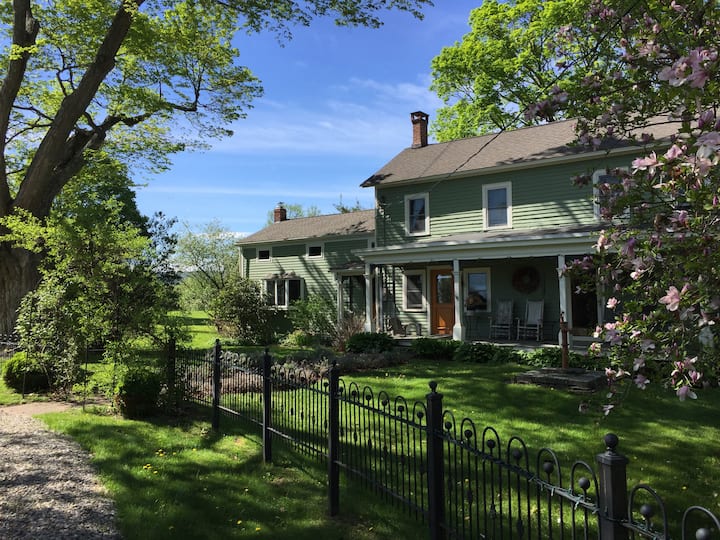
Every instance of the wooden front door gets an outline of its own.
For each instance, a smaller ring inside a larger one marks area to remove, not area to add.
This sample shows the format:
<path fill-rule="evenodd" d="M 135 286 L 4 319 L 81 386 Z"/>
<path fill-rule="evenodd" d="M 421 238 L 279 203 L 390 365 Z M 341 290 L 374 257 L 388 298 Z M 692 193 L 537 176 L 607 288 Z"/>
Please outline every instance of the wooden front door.
<path fill-rule="evenodd" d="M 431 300 L 430 304 L 431 316 L 431 334 L 451 335 L 453 331 L 453 327 L 455 323 L 454 294 L 454 283 L 452 271 L 448 269 L 446 270 L 431 270 Z"/>

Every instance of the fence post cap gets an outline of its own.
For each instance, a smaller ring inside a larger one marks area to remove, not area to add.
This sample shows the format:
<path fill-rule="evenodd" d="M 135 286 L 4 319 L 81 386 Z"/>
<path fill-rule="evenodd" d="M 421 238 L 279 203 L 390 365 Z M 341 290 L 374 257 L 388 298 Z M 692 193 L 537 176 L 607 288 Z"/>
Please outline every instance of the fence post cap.
<path fill-rule="evenodd" d="M 606 451 L 613 453 L 615 453 L 617 447 L 619 443 L 619 439 L 617 435 L 613 433 L 609 433 L 604 436 L 603 440 L 606 446 Z"/>

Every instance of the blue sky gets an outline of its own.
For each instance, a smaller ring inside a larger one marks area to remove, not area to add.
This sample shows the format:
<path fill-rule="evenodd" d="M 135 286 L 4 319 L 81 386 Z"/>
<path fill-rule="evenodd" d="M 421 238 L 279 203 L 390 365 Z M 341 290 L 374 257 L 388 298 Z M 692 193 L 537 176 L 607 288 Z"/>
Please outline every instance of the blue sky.
<path fill-rule="evenodd" d="M 373 205 L 373 192 L 358 185 L 411 142 L 410 112 L 421 110 L 429 114 L 432 120 L 440 102 L 429 90 L 431 61 L 443 48 L 460 40 L 469 30 L 468 19 L 471 9 L 481 4 L 479 0 L 435 0 L 436 6 L 428 9 L 422 22 L 403 12 L 387 12 L 383 17 L 385 24 L 380 30 L 335 27 L 331 20 L 317 20 L 310 28 L 293 28 L 294 38 L 281 47 L 272 34 L 242 36 L 238 41 L 242 62 L 264 83 L 265 95 L 255 102 L 246 119 L 236 122 L 233 137 L 215 143 L 210 151 L 184 153 L 173 157 L 172 170 L 148 179 L 146 186 L 136 189 L 139 209 L 148 216 L 159 210 L 195 229 L 215 219 L 232 232 L 247 234 L 265 227 L 268 214 L 278 202 L 318 207 L 322 213 L 333 213 L 335 203 Z"/>

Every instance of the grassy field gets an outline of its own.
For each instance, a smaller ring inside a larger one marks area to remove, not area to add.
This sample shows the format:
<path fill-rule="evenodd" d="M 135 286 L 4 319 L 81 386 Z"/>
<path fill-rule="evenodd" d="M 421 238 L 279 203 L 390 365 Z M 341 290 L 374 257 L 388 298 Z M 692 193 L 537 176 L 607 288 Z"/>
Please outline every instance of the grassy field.
<path fill-rule="evenodd" d="M 278 452 L 273 465 L 263 464 L 260 441 L 226 418 L 223 422 L 223 433 L 218 435 L 209 431 L 208 422 L 187 417 L 178 422 L 160 418 L 150 422 L 131 421 L 112 416 L 75 412 L 42 415 L 42 419 L 53 429 L 68 434 L 91 452 L 102 479 L 117 505 L 120 530 L 125 539 L 216 538 L 256 538 L 306 540 L 329 539 L 372 539 L 424 537 L 424 528 L 370 494 L 345 489 L 341 495 L 342 513 L 337 519 L 328 517 L 324 471 L 314 463 Z"/>
<path fill-rule="evenodd" d="M 255 536 L 269 538 L 360 538 L 424 537 L 423 528 L 361 491 L 344 492 L 341 498 L 342 516 L 338 519 L 327 518 L 323 470 L 290 455 L 281 456 L 274 466 L 263 465 L 260 443 L 254 431 L 222 421 L 222 436 L 209 433 L 209 412 L 200 419 L 159 418 L 149 422 L 130 421 L 106 414 L 68 413 L 44 416 L 44 420 L 54 429 L 69 434 L 90 451 L 105 483 L 117 502 L 122 531 L 126 538 L 169 538 L 181 535 L 200 538 Z M 556 451 L 567 474 L 574 459 L 594 464 L 596 455 L 604 450 L 602 437 L 611 431 L 620 437 L 619 451 L 629 457 L 628 478 L 630 487 L 640 482 L 652 486 L 668 504 L 670 522 L 678 522 L 683 509 L 695 503 L 720 514 L 720 390 L 700 391 L 699 399 L 680 402 L 671 391 L 652 383 L 646 391 L 632 390 L 622 404 L 606 416 L 599 412 L 604 394 L 582 395 L 537 386 L 512 384 L 514 376 L 528 367 L 516 365 L 489 365 L 415 360 L 403 365 L 344 375 L 345 380 L 412 401 L 424 401 L 431 380 L 437 382 L 445 408 L 457 418 L 469 417 L 480 429 L 492 425 L 506 442 L 511 435 L 521 437 L 533 453 L 545 447 Z M 217 337 L 202 313 L 185 316 L 193 328 L 193 347 L 210 348 Z M 22 399 L 0 383 L 0 404 L 17 403 Z M 45 398 L 29 395 L 25 401 Z M 581 404 L 591 412 L 580 413 Z"/>
<path fill-rule="evenodd" d="M 604 399 L 602 392 L 587 396 L 531 385 L 511 384 L 512 376 L 527 367 L 513 365 L 485 365 L 413 360 L 409 364 L 361 374 L 352 374 L 345 378 L 378 391 L 383 390 L 394 396 L 400 395 L 409 400 L 424 400 L 429 390 L 428 381 L 438 382 L 437 391 L 444 395 L 443 406 L 458 418 L 469 417 L 480 429 L 493 426 L 505 442 L 512 436 L 521 436 L 533 453 L 545 447 L 554 449 L 566 467 L 566 475 L 573 460 L 583 460 L 594 465 L 596 455 L 604 450 L 603 436 L 611 431 L 621 439 L 618 450 L 629 458 L 628 479 L 630 487 L 639 483 L 648 484 L 658 491 L 671 510 L 671 521 L 678 522 L 685 508 L 697 503 L 720 514 L 720 391 L 716 389 L 699 392 L 699 399 L 680 402 L 671 390 L 650 385 L 644 392 L 633 388 L 623 403 L 606 416 L 599 411 Z M 579 412 L 581 403 L 589 405 L 591 412 Z"/>

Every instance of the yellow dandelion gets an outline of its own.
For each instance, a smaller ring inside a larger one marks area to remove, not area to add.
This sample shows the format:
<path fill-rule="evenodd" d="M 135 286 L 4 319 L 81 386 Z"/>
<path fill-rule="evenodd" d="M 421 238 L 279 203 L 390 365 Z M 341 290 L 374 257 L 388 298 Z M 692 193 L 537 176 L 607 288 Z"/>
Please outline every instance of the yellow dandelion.
<path fill-rule="evenodd" d="M 155 470 L 154 469 L 153 474 L 158 474 L 158 472 L 159 471 Z"/>
<path fill-rule="evenodd" d="M 260 527 L 256 527 L 255 530 L 257 532 L 258 532 L 262 529 Z"/>

